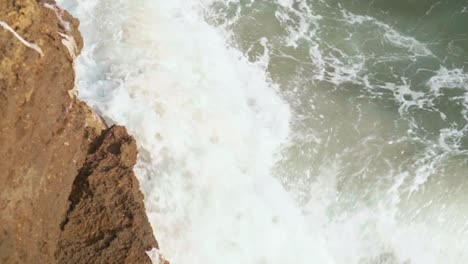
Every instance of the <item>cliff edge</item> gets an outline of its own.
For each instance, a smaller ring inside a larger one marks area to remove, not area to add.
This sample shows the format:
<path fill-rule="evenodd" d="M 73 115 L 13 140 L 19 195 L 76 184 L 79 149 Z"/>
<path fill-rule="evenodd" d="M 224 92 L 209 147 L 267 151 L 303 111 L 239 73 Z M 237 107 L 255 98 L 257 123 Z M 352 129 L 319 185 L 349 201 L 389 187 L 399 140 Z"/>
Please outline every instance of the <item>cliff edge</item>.
<path fill-rule="evenodd" d="M 74 61 L 82 48 L 82 39 L 77 29 L 79 22 L 52 1 L 20 0 L 0 0 L 0 227 L 0 263 L 152 263 L 145 252 L 158 247 L 145 213 L 142 195 L 133 171 L 137 153 L 135 141 L 123 127 L 116 126 L 108 128 L 92 110 L 75 97 Z"/>

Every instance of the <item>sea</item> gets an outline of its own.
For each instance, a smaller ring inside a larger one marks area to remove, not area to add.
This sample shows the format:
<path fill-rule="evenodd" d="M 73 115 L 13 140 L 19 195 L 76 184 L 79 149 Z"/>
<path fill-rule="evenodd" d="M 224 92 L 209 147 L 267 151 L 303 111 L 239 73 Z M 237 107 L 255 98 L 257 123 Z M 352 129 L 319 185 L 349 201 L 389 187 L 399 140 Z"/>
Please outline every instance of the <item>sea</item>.
<path fill-rule="evenodd" d="M 93 107 L 109 124 L 125 125 L 138 142 L 139 156 L 135 170 L 144 196 L 147 213 L 160 247 L 153 256 L 156 264 L 158 253 L 176 264 L 468 264 L 468 0 L 59 0 L 60 5 L 79 19 L 85 46 L 76 62 L 78 97 Z"/>

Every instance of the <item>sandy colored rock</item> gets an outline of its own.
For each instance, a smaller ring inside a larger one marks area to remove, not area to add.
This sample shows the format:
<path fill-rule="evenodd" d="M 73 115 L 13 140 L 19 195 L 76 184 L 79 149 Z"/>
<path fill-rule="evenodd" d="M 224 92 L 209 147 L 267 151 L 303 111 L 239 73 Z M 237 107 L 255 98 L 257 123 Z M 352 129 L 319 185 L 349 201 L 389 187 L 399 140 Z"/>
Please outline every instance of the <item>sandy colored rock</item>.
<path fill-rule="evenodd" d="M 102 246 L 98 242 L 95 248 L 80 243 L 82 236 L 73 232 L 74 225 L 80 221 L 103 229 L 85 229 L 90 232 L 87 236 L 117 234 L 105 251 L 108 256 L 115 249 L 114 263 L 134 263 L 132 258 L 146 261 L 145 249 L 156 245 L 144 212 L 143 199 L 132 171 L 136 153 L 133 140 L 120 127 L 105 131 L 105 136 L 99 136 L 106 125 L 85 104 L 77 100 L 73 93 L 75 86 L 73 63 L 83 44 L 78 29 L 79 22 L 50 1 L 20 0 L 0 0 L 0 80 L 0 263 L 85 263 L 70 261 L 82 258 L 74 252 L 86 252 L 89 263 L 104 263 L 98 248 Z M 112 162 L 114 169 L 104 174 L 110 178 L 91 177 L 93 193 L 99 200 L 73 201 L 85 167 L 91 164 L 102 172 Z M 95 148 L 103 137 L 108 141 L 113 138 L 122 146 L 121 155 L 114 154 L 112 149 Z M 77 209 L 82 208 L 113 213 L 86 215 L 70 208 L 70 203 Z M 110 163 L 101 166 L 96 155 L 107 156 L 101 160 Z M 111 222 L 108 227 L 103 223 L 95 224 L 104 219 Z M 107 191 L 119 189 L 118 193 Z M 96 156 L 96 160 L 89 159 Z"/>

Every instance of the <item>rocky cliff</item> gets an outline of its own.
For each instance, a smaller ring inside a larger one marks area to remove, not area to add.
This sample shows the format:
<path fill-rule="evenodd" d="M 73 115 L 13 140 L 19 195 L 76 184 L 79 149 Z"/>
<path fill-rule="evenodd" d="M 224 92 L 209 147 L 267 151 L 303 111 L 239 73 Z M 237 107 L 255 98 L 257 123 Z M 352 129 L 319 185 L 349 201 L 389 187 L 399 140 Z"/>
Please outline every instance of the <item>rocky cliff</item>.
<path fill-rule="evenodd" d="M 82 39 L 77 29 L 79 22 L 51 1 L 21 0 L 0 0 L 0 263 L 151 263 L 145 252 L 157 246 L 145 213 L 142 195 L 132 169 L 136 159 L 136 143 L 123 127 L 107 127 L 87 106 L 75 97 L 74 61 L 82 46 Z"/>

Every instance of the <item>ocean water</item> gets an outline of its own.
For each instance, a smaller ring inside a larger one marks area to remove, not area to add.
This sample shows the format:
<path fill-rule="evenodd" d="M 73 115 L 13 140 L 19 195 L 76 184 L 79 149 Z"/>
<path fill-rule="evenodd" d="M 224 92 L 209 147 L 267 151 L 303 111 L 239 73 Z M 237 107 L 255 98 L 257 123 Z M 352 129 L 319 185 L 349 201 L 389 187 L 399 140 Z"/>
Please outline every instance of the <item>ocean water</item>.
<path fill-rule="evenodd" d="M 136 171 L 144 194 L 147 213 L 161 248 L 159 252 L 173 263 L 235 263 L 274 264 L 278 263 L 395 264 L 468 263 L 468 0 L 349 0 L 135 0 L 61 0 L 60 4 L 80 19 L 85 46 L 76 63 L 78 96 L 88 103 L 110 123 L 125 125 L 138 142 L 139 156 Z"/>

